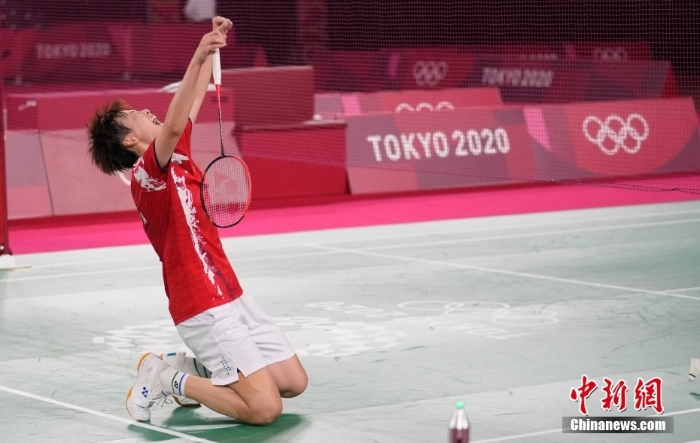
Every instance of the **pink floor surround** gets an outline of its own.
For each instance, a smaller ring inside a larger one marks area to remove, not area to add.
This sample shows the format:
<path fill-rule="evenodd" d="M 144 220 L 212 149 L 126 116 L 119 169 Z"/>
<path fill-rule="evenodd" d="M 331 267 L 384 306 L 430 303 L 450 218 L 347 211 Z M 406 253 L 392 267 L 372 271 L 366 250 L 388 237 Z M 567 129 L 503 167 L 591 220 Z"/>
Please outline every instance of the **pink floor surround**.
<path fill-rule="evenodd" d="M 644 191 L 601 186 L 579 185 L 548 185 L 529 187 L 488 188 L 408 195 L 365 198 L 347 198 L 288 206 L 267 208 L 252 208 L 238 226 L 220 231 L 223 237 L 241 236 L 402 223 L 566 210 L 696 200 L 700 200 L 700 195 L 681 192 Z M 94 216 L 11 221 L 9 237 L 12 254 L 21 254 L 149 243 L 135 211 L 127 213 L 103 214 Z"/>

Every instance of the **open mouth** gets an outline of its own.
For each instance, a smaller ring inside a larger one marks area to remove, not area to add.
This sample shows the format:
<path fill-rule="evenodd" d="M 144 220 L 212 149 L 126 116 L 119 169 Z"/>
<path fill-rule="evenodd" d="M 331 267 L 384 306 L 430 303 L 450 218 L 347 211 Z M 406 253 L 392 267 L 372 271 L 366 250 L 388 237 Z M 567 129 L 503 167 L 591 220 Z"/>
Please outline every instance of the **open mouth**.
<path fill-rule="evenodd" d="M 152 118 L 152 122 L 156 125 L 160 125 L 162 124 L 154 115 Z"/>

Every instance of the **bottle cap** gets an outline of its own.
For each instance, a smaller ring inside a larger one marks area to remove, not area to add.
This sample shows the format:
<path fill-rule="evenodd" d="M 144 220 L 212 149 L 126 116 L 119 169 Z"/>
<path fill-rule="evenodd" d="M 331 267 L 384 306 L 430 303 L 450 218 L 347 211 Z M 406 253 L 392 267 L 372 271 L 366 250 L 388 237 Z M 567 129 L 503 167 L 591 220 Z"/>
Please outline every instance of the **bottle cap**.
<path fill-rule="evenodd" d="M 464 407 L 464 402 L 462 401 L 458 401 L 455 406 L 457 410 L 458 409 L 463 409 Z"/>

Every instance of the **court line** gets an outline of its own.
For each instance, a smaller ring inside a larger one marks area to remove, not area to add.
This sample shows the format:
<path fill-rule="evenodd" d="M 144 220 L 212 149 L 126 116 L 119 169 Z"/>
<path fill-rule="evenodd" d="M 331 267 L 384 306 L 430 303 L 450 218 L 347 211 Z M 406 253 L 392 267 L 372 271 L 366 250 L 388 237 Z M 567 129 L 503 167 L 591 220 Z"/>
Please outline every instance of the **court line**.
<path fill-rule="evenodd" d="M 407 261 L 465 269 L 529 278 L 588 286 L 642 293 L 696 300 L 700 300 L 700 297 L 657 291 L 591 282 L 527 273 L 497 269 L 462 264 L 433 260 L 415 258 L 379 253 L 356 249 L 346 249 L 323 245 L 306 244 L 309 246 L 323 249 L 327 249 L 350 253 Z"/>
<path fill-rule="evenodd" d="M 185 439 L 189 441 L 200 443 L 217 443 L 210 440 L 192 436 L 165 428 L 160 427 L 115 416 L 101 412 L 44 397 L 2 386 L 0 386 L 0 390 L 6 392 L 40 401 L 85 413 L 115 421 L 122 423 L 139 427 Z"/>
<path fill-rule="evenodd" d="M 32 269 L 41 269 L 57 267 L 72 266 L 87 265 L 94 264 L 113 263 L 126 261 L 131 262 L 143 260 L 146 261 L 158 261 L 157 255 L 156 257 L 128 257 L 118 258 L 99 260 L 81 261 L 67 262 L 55 263 L 36 265 L 32 264 Z"/>
<path fill-rule="evenodd" d="M 410 243 L 351 249 L 330 247 L 326 248 L 338 252 L 357 251 L 355 252 L 380 250 L 432 245 L 485 241 L 519 238 L 538 237 L 570 233 L 593 232 L 634 228 L 665 225 L 670 225 L 700 222 L 700 218 L 693 219 L 611 226 L 542 232 L 533 233 L 463 239 L 442 240 L 429 242 Z M 0 283 L 80 276 L 135 271 L 160 269 L 160 265 L 156 266 L 146 266 L 138 268 L 115 269 L 70 273 L 0 279 Z M 320 255 L 324 253 L 310 253 L 284 254 L 277 255 L 235 259 L 231 262 L 246 262 L 282 258 L 293 258 Z M 653 293 L 700 300 L 698 297 L 676 295 L 668 292 L 653 291 Z M 333 242 L 321 242 L 316 244 L 308 243 L 302 243 L 295 246 L 319 246 Z M 645 290 L 637 290 L 644 292 L 650 292 Z M 495 273 L 498 270 L 490 270 Z"/>
<path fill-rule="evenodd" d="M 324 241 L 319 243 L 328 244 L 380 240 L 451 234 L 465 234 L 475 232 L 541 227 L 575 223 L 579 224 L 593 222 L 633 219 L 648 217 L 659 217 L 700 213 L 700 210 L 687 210 L 683 211 L 673 211 L 656 213 L 625 215 L 605 217 L 595 217 L 571 220 L 562 220 L 525 224 L 497 226 L 488 226 L 479 228 L 425 232 L 421 233 L 410 233 L 348 239 Z M 33 269 L 77 265 L 139 260 L 153 258 L 139 257 L 127 257 L 114 259 L 72 262 L 53 264 L 32 265 Z M 265 246 L 242 249 L 237 249 L 238 252 L 257 251 L 265 249 L 272 249 L 291 248 L 300 246 L 305 243 L 294 243 L 274 246 Z M 221 239 L 226 250 L 226 243 L 240 239 L 240 237 L 225 237 Z M 435 220 L 425 222 L 416 222 L 412 224 L 435 223 Z M 285 235 L 294 233 L 282 233 L 280 234 L 266 234 L 269 235 Z M 126 247 L 148 245 L 130 245 Z M 518 214 L 526 216 L 531 214 Z M 509 216 L 496 216 L 501 218 Z"/>
<path fill-rule="evenodd" d="M 683 288 L 671 290 L 664 291 L 667 292 L 671 293 L 674 292 L 681 292 L 686 291 L 699 290 L 700 288 L 700 287 L 692 287 L 688 288 Z"/>
<path fill-rule="evenodd" d="M 553 235 L 577 233 L 605 231 L 666 225 L 673 225 L 700 222 L 700 218 L 695 219 L 679 220 L 659 222 L 642 223 L 634 224 L 611 226 L 605 226 L 590 228 L 583 228 L 564 230 L 539 232 L 533 233 L 515 234 L 499 236 L 485 237 L 476 237 L 464 239 L 457 239 L 439 240 L 427 242 L 409 243 L 398 245 L 388 245 L 363 248 L 358 248 L 358 250 L 363 250 L 367 251 L 374 250 L 393 249 L 410 247 L 429 246 L 444 244 L 448 244 L 510 239 L 547 236 Z"/>
<path fill-rule="evenodd" d="M 134 268 L 125 268 L 69 273 L 35 276 L 34 276 L 0 279 L 0 283 L 47 279 L 102 274 L 139 271 L 148 270 L 161 269 L 161 265 L 155 266 L 145 266 Z M 244 262 L 283 258 L 291 258 L 311 256 L 328 255 L 336 252 L 325 251 L 327 252 L 314 252 L 291 254 L 286 254 L 274 256 L 268 256 L 245 258 L 232 260 L 232 262 Z"/>
<path fill-rule="evenodd" d="M 11 282 L 46 279 L 68 277 L 102 274 L 125 272 L 130 272 L 146 270 L 160 269 L 162 266 L 144 266 L 142 267 L 132 268 L 112 269 L 95 271 L 91 271 L 72 273 L 57 274 L 37 276 L 23 277 L 14 278 L 0 279 L 0 283 Z"/>
<path fill-rule="evenodd" d="M 340 243 L 356 241 L 365 241 L 415 237 L 433 235 L 455 234 L 464 233 L 520 228 L 526 228 L 548 226 L 567 224 L 573 224 L 606 221 L 633 219 L 639 218 L 694 214 L 700 213 L 700 210 L 687 210 L 685 211 L 672 211 L 661 213 L 643 214 L 625 215 L 605 217 L 595 217 L 571 220 L 564 220 L 525 224 L 497 226 L 489 226 L 469 229 L 449 230 L 434 232 L 415 234 L 401 234 L 359 238 L 355 239 L 349 239 L 325 241 L 321 243 L 327 244 Z M 532 215 L 536 214 L 514 214 L 516 215 L 496 216 L 500 218 Z M 442 222 L 446 220 L 436 221 L 416 222 L 414 224 Z"/>
<path fill-rule="evenodd" d="M 543 431 L 514 435 L 482 440 L 475 441 L 471 443 L 488 443 L 504 441 L 517 439 L 530 437 L 535 436 L 562 432 L 562 428 L 560 428 Z M 669 413 L 665 413 L 662 415 L 651 415 L 647 417 L 658 417 L 680 415 L 698 412 L 700 412 L 700 408 L 678 411 Z M 689 443 L 698 443 L 696 442 L 686 442 Z M 622 415 L 620 418 L 624 418 Z"/>
<path fill-rule="evenodd" d="M 562 428 L 557 428 L 559 429 L 555 429 L 544 431 L 528 433 L 489 439 L 475 441 L 471 443 L 487 443 L 504 441 L 523 438 L 548 434 L 557 433 L 562 433 Z"/>

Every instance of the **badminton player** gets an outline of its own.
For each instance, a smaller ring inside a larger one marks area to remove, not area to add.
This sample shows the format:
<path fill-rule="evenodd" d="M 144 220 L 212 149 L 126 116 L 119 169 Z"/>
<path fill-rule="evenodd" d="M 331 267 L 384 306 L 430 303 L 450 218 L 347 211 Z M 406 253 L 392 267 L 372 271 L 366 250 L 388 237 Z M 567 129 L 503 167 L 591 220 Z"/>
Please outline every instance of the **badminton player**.
<path fill-rule="evenodd" d="M 301 394 L 307 386 L 307 375 L 293 349 L 278 327 L 242 289 L 222 247 L 217 230 L 207 218 L 202 207 L 199 188 L 203 173 L 191 159 L 191 132 L 211 78 L 212 67 L 211 54 L 215 49 L 225 47 L 227 32 L 233 25 L 227 18 L 214 17 L 213 31 L 203 36 L 162 123 L 147 110 L 133 110 L 121 101 L 115 101 L 102 110 L 97 111 L 88 126 L 91 159 L 101 171 L 110 174 L 132 168 L 131 192 L 146 233 L 162 263 L 165 291 L 169 299 L 169 309 L 179 334 L 196 358 L 186 357 L 183 353 L 162 355 L 146 354 L 139 360 L 137 380 L 127 395 L 126 405 L 129 414 L 138 421 L 150 420 L 150 408 L 156 401 L 168 395 L 176 395 L 179 403 L 200 403 L 224 415 L 253 424 L 268 424 L 282 413 L 282 397 L 289 398 Z"/>

